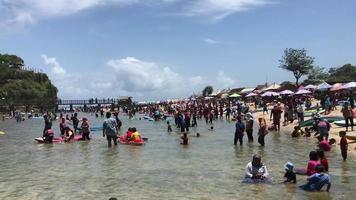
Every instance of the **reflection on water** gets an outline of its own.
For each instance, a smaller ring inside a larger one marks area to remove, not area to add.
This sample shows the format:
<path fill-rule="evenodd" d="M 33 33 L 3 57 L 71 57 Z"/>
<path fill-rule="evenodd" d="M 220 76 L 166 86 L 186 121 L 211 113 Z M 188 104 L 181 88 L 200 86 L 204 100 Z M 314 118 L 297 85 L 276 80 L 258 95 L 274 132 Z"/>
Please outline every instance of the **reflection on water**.
<path fill-rule="evenodd" d="M 352 199 L 352 190 L 356 187 L 355 178 L 356 165 L 353 157 L 348 158 L 348 162 L 343 162 L 339 153 L 334 148 L 329 155 L 330 175 L 332 179 L 332 193 L 307 193 L 299 190 L 297 186 L 305 182 L 306 176 L 297 176 L 298 184 L 282 185 L 284 171 L 283 166 L 286 161 L 292 161 L 296 167 L 304 167 L 308 159 L 308 152 L 317 146 L 314 140 L 304 138 L 292 139 L 289 134 L 282 131 L 280 133 L 270 132 L 266 137 L 266 147 L 260 147 L 257 143 L 257 126 L 254 134 L 255 140 L 254 144 L 249 144 L 245 135 L 243 146 L 233 146 L 234 123 L 220 121 L 214 122 L 214 131 L 210 131 L 208 127 L 201 121 L 197 129 L 192 129 L 191 133 L 199 132 L 201 137 L 190 137 L 188 146 L 179 145 L 179 131 L 175 130 L 170 134 L 166 133 L 166 124 L 162 122 L 150 122 L 142 120 L 128 120 L 123 116 L 124 131 L 130 126 L 136 126 L 149 141 L 145 146 L 133 146 L 119 145 L 108 150 L 106 141 L 99 131 L 92 134 L 93 139 L 89 142 L 80 142 L 65 144 L 55 144 L 51 145 L 35 143 L 33 139 L 41 135 L 43 125 L 41 120 L 27 120 L 19 125 L 12 121 L 0 122 L 0 128 L 8 133 L 0 138 L 0 149 L 1 153 L 0 162 L 0 199 L 107 199 L 114 197 L 125 199 L 275 199 L 279 197 L 283 199 Z M 273 178 L 273 185 L 254 185 L 240 183 L 243 179 L 245 166 L 251 159 L 254 152 L 262 155 L 263 161 L 267 166 L 270 174 Z M 102 124 L 102 119 L 89 118 L 92 125 L 98 125 Z M 54 123 L 58 135 L 58 124 Z"/>

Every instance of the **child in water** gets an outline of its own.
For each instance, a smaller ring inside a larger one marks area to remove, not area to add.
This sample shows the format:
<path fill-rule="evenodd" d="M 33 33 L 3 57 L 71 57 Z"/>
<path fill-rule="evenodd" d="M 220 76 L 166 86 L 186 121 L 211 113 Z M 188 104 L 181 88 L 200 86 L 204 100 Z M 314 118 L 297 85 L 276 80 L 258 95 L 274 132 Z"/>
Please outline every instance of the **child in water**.
<path fill-rule="evenodd" d="M 74 131 L 68 127 L 66 127 L 65 130 L 65 142 L 69 142 L 74 139 Z"/>
<path fill-rule="evenodd" d="M 284 176 L 287 179 L 282 183 L 296 183 L 296 175 L 293 169 L 294 169 L 294 166 L 291 162 L 287 162 L 284 166 L 286 172 Z"/>
<path fill-rule="evenodd" d="M 85 117 L 83 117 L 82 120 L 81 128 L 82 136 L 81 140 L 90 140 L 90 136 L 89 138 L 90 133 L 90 129 L 88 119 Z"/>
<path fill-rule="evenodd" d="M 296 126 L 295 125 L 294 130 L 292 133 L 292 137 L 298 137 L 304 134 L 304 133 L 300 126 Z"/>
<path fill-rule="evenodd" d="M 169 121 L 167 121 L 167 130 L 168 132 L 172 132 L 172 128 Z"/>
<path fill-rule="evenodd" d="M 324 185 L 327 185 L 326 191 L 329 192 L 331 185 L 330 179 L 328 175 L 329 174 L 324 173 L 324 167 L 320 164 L 316 166 L 316 173 L 308 177 L 307 180 L 309 182 L 299 187 L 302 189 L 308 191 L 320 191 Z"/>
<path fill-rule="evenodd" d="M 328 161 L 325 155 L 323 150 L 319 149 L 320 150 L 317 150 L 318 155 L 320 159 L 320 161 L 319 161 L 321 165 L 323 165 L 325 173 L 326 172 L 328 171 Z"/>
<path fill-rule="evenodd" d="M 344 131 L 340 131 L 339 134 L 340 138 L 341 136 L 340 145 L 341 153 L 344 161 L 346 161 L 347 157 L 348 143 L 348 142 L 346 138 L 346 132 Z"/>
<path fill-rule="evenodd" d="M 181 140 L 182 140 L 181 144 L 184 145 L 188 145 L 188 140 L 187 133 L 184 133 L 182 137 L 181 135 Z"/>

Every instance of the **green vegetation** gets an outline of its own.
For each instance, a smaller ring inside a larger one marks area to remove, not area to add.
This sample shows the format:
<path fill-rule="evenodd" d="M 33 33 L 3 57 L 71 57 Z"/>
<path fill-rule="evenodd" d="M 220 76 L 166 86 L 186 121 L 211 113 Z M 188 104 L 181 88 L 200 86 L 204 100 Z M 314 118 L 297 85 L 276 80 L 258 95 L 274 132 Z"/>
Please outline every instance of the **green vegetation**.
<path fill-rule="evenodd" d="M 203 89 L 202 94 L 205 98 L 206 97 L 212 94 L 213 92 L 213 87 L 211 86 L 207 86 Z"/>
<path fill-rule="evenodd" d="M 313 66 L 314 58 L 307 55 L 305 49 L 298 49 L 288 48 L 284 50 L 284 54 L 281 60 L 279 60 L 280 64 L 280 68 L 287 70 L 293 73 L 293 74 L 296 79 L 296 83 L 297 89 L 299 86 L 299 81 L 302 76 L 307 76 L 303 83 L 304 84 L 317 84 L 321 83 L 325 81 L 334 83 L 339 82 L 343 83 L 346 82 L 356 81 L 356 67 L 350 64 L 346 64 L 340 67 L 332 68 L 328 70 L 322 67 Z"/>
<path fill-rule="evenodd" d="M 342 66 L 335 68 L 331 68 L 327 71 L 323 68 L 318 67 L 314 67 L 309 73 L 308 78 L 303 82 L 306 84 L 317 84 L 325 81 L 334 83 L 339 82 L 347 82 L 356 81 L 356 66 L 354 66 L 350 64 L 346 64 Z"/>
<path fill-rule="evenodd" d="M 296 80 L 296 86 L 299 87 L 299 80 L 302 76 L 307 75 L 308 75 L 310 71 L 313 67 L 314 58 L 309 56 L 307 56 L 306 51 L 305 49 L 299 49 L 287 48 L 289 49 L 285 49 L 284 54 L 281 60 L 279 60 L 281 68 L 292 72 Z"/>
<path fill-rule="evenodd" d="M 27 109 L 31 106 L 34 106 L 42 108 L 48 107 L 52 107 L 56 104 L 57 96 L 57 89 L 51 82 L 46 74 L 42 73 L 36 73 L 36 72 L 24 69 L 25 64 L 23 60 L 19 57 L 15 55 L 0 54 L 0 105 L 3 105 L 11 107 L 18 106 L 26 106 Z"/>

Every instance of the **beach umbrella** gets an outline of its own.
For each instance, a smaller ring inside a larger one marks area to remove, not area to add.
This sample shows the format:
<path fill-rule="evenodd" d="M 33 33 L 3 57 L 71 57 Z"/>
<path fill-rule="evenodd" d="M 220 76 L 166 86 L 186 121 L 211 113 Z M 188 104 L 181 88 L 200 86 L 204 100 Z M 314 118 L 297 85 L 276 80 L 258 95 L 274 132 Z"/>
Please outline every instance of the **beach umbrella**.
<path fill-rule="evenodd" d="M 327 90 L 331 88 L 332 86 L 325 82 L 323 83 L 319 85 L 318 84 L 317 90 Z"/>
<path fill-rule="evenodd" d="M 341 83 L 337 83 L 335 84 L 334 84 L 330 90 L 331 91 L 337 91 L 343 89 L 345 88 L 343 88 Z"/>
<path fill-rule="evenodd" d="M 282 95 L 291 95 L 295 93 L 289 90 L 285 90 L 279 93 Z"/>
<path fill-rule="evenodd" d="M 258 96 L 258 94 L 252 92 L 247 95 L 245 96 L 247 97 L 251 97 Z"/>
<path fill-rule="evenodd" d="M 221 95 L 221 98 L 224 99 L 228 97 L 229 97 L 227 93 L 225 93 Z"/>
<path fill-rule="evenodd" d="M 234 93 L 229 96 L 231 98 L 235 98 L 240 97 L 240 95 L 236 93 Z"/>
<path fill-rule="evenodd" d="M 356 82 L 351 82 L 349 83 L 348 83 L 342 86 L 343 90 L 344 89 L 356 88 Z"/>
<path fill-rule="evenodd" d="M 280 94 L 276 92 L 272 92 L 268 91 L 270 92 L 266 92 L 260 96 L 264 97 L 270 97 L 279 96 Z"/>
<path fill-rule="evenodd" d="M 310 85 L 305 86 L 304 89 L 309 89 L 314 90 L 318 87 L 317 86 L 309 84 Z"/>
<path fill-rule="evenodd" d="M 303 89 L 299 90 L 294 94 L 298 95 L 305 94 L 310 94 L 311 92 L 311 91 Z"/>

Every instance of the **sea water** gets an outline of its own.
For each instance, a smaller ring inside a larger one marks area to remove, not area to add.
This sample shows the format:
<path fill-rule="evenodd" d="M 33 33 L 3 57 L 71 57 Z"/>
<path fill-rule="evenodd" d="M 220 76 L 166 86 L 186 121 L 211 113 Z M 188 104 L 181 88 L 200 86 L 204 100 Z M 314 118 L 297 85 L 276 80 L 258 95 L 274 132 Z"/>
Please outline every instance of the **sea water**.
<path fill-rule="evenodd" d="M 297 176 L 298 184 L 282 184 L 284 172 L 283 166 L 285 162 L 290 161 L 297 167 L 303 167 L 307 164 L 309 151 L 316 149 L 316 141 L 311 138 L 291 138 L 290 133 L 282 131 L 280 133 L 270 132 L 266 137 L 266 147 L 260 147 L 257 143 L 257 126 L 254 131 L 255 142 L 249 145 L 245 135 L 243 146 L 233 146 L 234 122 L 220 121 L 214 122 L 214 130 L 210 130 L 210 125 L 206 125 L 204 121 L 198 121 L 198 127 L 190 129 L 188 146 L 180 146 L 179 129 L 173 128 L 173 133 L 166 133 L 167 126 L 165 122 L 153 122 L 145 120 L 130 120 L 125 116 L 121 116 L 124 131 L 129 127 L 136 127 L 144 137 L 149 138 L 147 144 L 143 146 L 120 145 L 108 149 L 106 140 L 100 131 L 91 133 L 92 140 L 72 143 L 50 144 L 37 144 L 33 139 L 41 136 L 44 124 L 42 119 L 28 119 L 21 123 L 11 120 L 0 122 L 0 130 L 5 131 L 6 135 L 0 136 L 0 199 L 5 200 L 22 199 L 54 199 L 58 200 L 77 199 L 107 199 L 114 197 L 122 199 L 274 199 L 353 199 L 356 185 L 356 165 L 355 158 L 351 156 L 344 163 L 335 146 L 328 155 L 330 174 L 332 181 L 331 192 L 307 192 L 300 190 L 297 186 L 306 182 L 306 176 Z M 259 153 L 268 169 L 273 180 L 273 184 L 242 184 L 246 164 L 250 162 L 254 153 Z M 92 126 L 101 125 L 104 119 L 87 114 L 79 113 L 80 117 L 87 115 Z M 53 124 L 57 137 L 59 134 L 59 126 L 56 120 Z M 193 137 L 198 131 L 202 137 Z"/>

